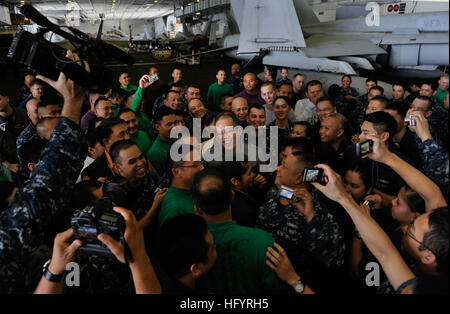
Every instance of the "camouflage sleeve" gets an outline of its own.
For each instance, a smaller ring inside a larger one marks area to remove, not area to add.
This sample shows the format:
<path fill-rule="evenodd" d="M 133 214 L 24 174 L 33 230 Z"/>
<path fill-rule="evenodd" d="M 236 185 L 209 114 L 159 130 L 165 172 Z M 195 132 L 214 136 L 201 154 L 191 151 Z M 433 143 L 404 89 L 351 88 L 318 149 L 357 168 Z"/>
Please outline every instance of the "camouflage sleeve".
<path fill-rule="evenodd" d="M 64 209 L 65 205 L 81 169 L 86 155 L 86 151 L 82 142 L 82 133 L 80 128 L 69 119 L 61 117 L 58 122 L 41 158 L 30 178 L 17 193 L 14 200 L 5 211 L 0 214 L 0 293 L 25 292 L 29 279 L 25 267 L 28 257 L 33 250 L 43 243 L 43 229 L 52 223 L 52 219 Z"/>
<path fill-rule="evenodd" d="M 330 269 L 336 269 L 342 266 L 344 262 L 345 246 L 342 233 L 340 228 L 334 220 L 333 216 L 326 211 L 322 209 L 322 205 L 315 201 L 315 216 L 306 226 L 305 232 L 307 245 L 310 252 L 323 262 L 326 267 Z"/>
<path fill-rule="evenodd" d="M 442 191 L 448 191 L 449 187 L 449 157 L 446 151 L 440 146 L 436 142 L 433 138 L 432 138 L 418 144 L 418 148 L 421 156 L 424 174 L 426 175 L 440 187 Z"/>

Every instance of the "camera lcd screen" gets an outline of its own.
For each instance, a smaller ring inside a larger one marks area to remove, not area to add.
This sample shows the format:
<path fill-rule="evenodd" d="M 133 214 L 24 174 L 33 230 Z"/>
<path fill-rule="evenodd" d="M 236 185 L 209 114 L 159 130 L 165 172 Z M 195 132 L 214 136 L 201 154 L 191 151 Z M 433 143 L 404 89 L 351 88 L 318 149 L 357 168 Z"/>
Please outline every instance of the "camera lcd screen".
<path fill-rule="evenodd" d="M 305 181 L 308 182 L 312 182 L 317 181 L 319 174 L 319 170 L 314 170 L 314 169 L 312 170 L 307 170 L 306 176 L 305 177 Z"/>
<path fill-rule="evenodd" d="M 281 188 L 280 191 L 280 196 L 290 200 L 291 199 L 292 199 L 294 192 L 286 189 L 285 188 Z"/>
<path fill-rule="evenodd" d="M 80 238 L 85 239 L 89 242 L 96 242 L 98 233 L 97 229 L 92 227 L 88 227 L 80 226 L 78 229 L 79 234 Z"/>
<path fill-rule="evenodd" d="M 369 153 L 371 149 L 370 148 L 370 142 L 368 141 L 361 143 L 361 155 L 364 155 Z"/>

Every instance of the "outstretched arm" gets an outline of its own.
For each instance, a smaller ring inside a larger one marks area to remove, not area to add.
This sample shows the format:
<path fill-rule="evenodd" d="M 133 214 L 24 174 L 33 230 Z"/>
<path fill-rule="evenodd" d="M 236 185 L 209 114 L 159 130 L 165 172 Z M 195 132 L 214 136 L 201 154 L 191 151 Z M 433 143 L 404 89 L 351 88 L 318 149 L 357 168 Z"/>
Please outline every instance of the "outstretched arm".
<path fill-rule="evenodd" d="M 387 235 L 371 216 L 368 211 L 360 207 L 346 191 L 341 178 L 328 165 L 317 165 L 316 167 L 323 169 L 326 185 L 315 183 L 312 184 L 325 195 L 329 198 L 337 202 L 345 209 L 352 219 L 364 242 L 368 248 L 381 264 L 392 286 L 396 289 L 403 283 L 415 277 Z"/>
<path fill-rule="evenodd" d="M 393 153 L 389 151 L 385 144 L 383 144 L 377 134 L 371 134 L 366 137 L 373 141 L 373 152 L 363 157 L 364 158 L 368 158 L 385 164 L 391 168 L 415 191 L 425 200 L 426 208 L 427 211 L 440 207 L 447 206 L 446 202 L 438 186 L 426 176 L 418 170 Z"/>

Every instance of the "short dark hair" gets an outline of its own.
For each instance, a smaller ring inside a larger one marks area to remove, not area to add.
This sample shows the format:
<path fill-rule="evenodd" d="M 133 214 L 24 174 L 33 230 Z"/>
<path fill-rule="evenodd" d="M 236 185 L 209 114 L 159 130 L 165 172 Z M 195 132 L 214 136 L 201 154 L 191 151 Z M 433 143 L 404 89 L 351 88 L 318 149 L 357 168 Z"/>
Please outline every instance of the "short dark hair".
<path fill-rule="evenodd" d="M 374 83 L 378 84 L 378 80 L 374 78 L 367 78 L 366 81 L 366 83 L 371 82 L 376 82 Z"/>
<path fill-rule="evenodd" d="M 106 101 L 111 102 L 111 100 L 103 96 L 101 96 L 97 98 L 94 103 L 94 108 L 98 107 L 97 106 L 100 102 L 101 101 Z"/>
<path fill-rule="evenodd" d="M 370 170 L 369 164 L 366 159 L 361 159 L 361 160 L 348 166 L 344 173 L 351 171 L 359 174 L 360 178 L 368 191 L 374 184 Z"/>
<path fill-rule="evenodd" d="M 384 94 L 384 88 L 380 86 L 377 85 L 372 87 L 369 89 L 369 92 L 373 90 L 377 90 L 380 91 L 383 96 Z"/>
<path fill-rule="evenodd" d="M 378 101 L 383 104 L 385 108 L 388 106 L 389 102 L 389 100 L 383 96 L 376 96 L 372 98 L 371 101 Z"/>
<path fill-rule="evenodd" d="M 314 165 L 316 160 L 312 154 L 308 152 L 293 152 L 292 154 L 296 159 L 297 164 L 300 168 L 304 169 L 305 168 L 312 168 Z"/>
<path fill-rule="evenodd" d="M 125 89 L 119 88 L 113 88 L 111 94 L 111 98 L 122 97 L 128 96 L 127 95 L 127 91 L 123 90 Z"/>
<path fill-rule="evenodd" d="M 320 81 L 316 80 L 312 80 L 307 83 L 305 89 L 307 93 L 309 88 L 309 87 L 317 85 L 321 85 L 319 86 L 323 87 L 322 83 Z"/>
<path fill-rule="evenodd" d="M 287 147 L 292 147 L 292 151 L 295 152 L 302 152 L 310 154 L 313 154 L 313 144 L 308 139 L 304 138 L 286 138 L 280 142 L 280 151 L 282 151 Z M 305 125 L 301 122 L 296 122 L 296 124 Z"/>
<path fill-rule="evenodd" d="M 0 96 L 5 97 L 9 97 L 9 96 L 8 92 L 4 89 L 0 88 Z"/>
<path fill-rule="evenodd" d="M 220 98 L 220 103 L 223 104 L 224 104 L 227 98 L 232 97 L 234 98 L 234 96 L 228 93 L 225 93 L 221 95 Z"/>
<path fill-rule="evenodd" d="M 70 200 L 70 208 L 74 210 L 77 209 L 83 209 L 87 206 L 93 206 L 97 201 L 97 199 L 93 193 L 94 190 L 99 188 L 102 186 L 102 182 L 95 180 L 86 180 L 78 183 L 73 188 Z"/>
<path fill-rule="evenodd" d="M 407 204 L 411 212 L 416 213 L 423 214 L 425 211 L 425 202 L 423 198 L 415 191 L 412 189 L 407 185 L 405 187 L 405 201 Z"/>
<path fill-rule="evenodd" d="M 264 110 L 265 113 L 265 107 L 259 104 L 254 104 L 250 105 L 250 106 L 248 110 L 248 114 L 250 114 L 251 110 L 254 109 L 260 110 Z"/>
<path fill-rule="evenodd" d="M 37 79 L 30 84 L 30 88 L 34 86 L 35 85 L 39 85 L 43 87 L 45 86 L 45 84 L 42 80 L 38 79 Z"/>
<path fill-rule="evenodd" d="M 172 115 L 183 116 L 182 112 L 178 110 L 174 110 L 164 105 L 157 109 L 154 115 L 154 119 L 155 123 L 160 123 L 162 119 L 166 116 Z"/>
<path fill-rule="evenodd" d="M 184 88 L 186 85 L 181 81 L 174 83 L 171 85 L 171 89 L 173 87 Z"/>
<path fill-rule="evenodd" d="M 424 234 L 423 243 L 426 247 L 431 249 L 433 254 L 435 254 L 436 258 L 437 266 L 438 271 L 448 275 L 449 267 L 448 251 L 449 249 L 449 212 L 448 207 L 442 207 L 433 210 L 430 214 L 428 224 L 430 230 Z M 419 250 L 426 250 L 426 248 L 422 246 L 419 246 Z"/>
<path fill-rule="evenodd" d="M 220 214 L 228 210 L 231 204 L 231 188 L 229 182 L 222 173 L 214 169 L 205 169 L 196 175 L 190 192 L 195 205 L 206 214 L 213 216 Z M 203 183 L 203 181 L 210 178 L 214 178 L 206 187 Z"/>
<path fill-rule="evenodd" d="M 294 122 L 294 126 L 300 125 L 298 126 L 304 126 L 306 127 L 305 132 L 306 137 L 312 137 L 313 135 L 312 125 L 306 121 L 296 121 L 298 122 Z"/>
<path fill-rule="evenodd" d="M 93 148 L 95 148 L 96 144 L 99 142 L 97 136 L 95 129 L 94 130 L 90 130 L 86 135 L 85 134 L 84 141 L 88 147 Z"/>
<path fill-rule="evenodd" d="M 38 110 L 39 108 L 43 108 L 52 105 L 56 105 L 60 107 L 61 109 L 61 104 L 59 100 L 55 98 L 43 98 L 45 99 L 40 99 L 42 100 L 38 102 L 37 106 Z"/>
<path fill-rule="evenodd" d="M 104 142 L 104 139 L 109 139 L 113 132 L 112 129 L 114 126 L 125 123 L 121 119 L 117 118 L 109 118 L 103 120 L 96 130 L 97 130 L 97 136 L 99 143 L 103 146 L 105 146 Z"/>
<path fill-rule="evenodd" d="M 392 85 L 392 87 L 397 86 L 401 86 L 405 92 L 406 90 L 406 84 L 404 82 L 398 81 L 396 83 L 395 81 Z"/>
<path fill-rule="evenodd" d="M 341 82 L 345 77 L 346 79 L 346 77 L 350 79 L 350 82 L 352 82 L 352 77 L 349 75 L 343 75 L 341 79 Z"/>
<path fill-rule="evenodd" d="M 430 86 L 432 90 L 432 91 L 436 91 L 438 87 L 438 84 L 436 82 L 428 80 L 426 80 L 422 82 L 421 86 L 426 85 L 430 85 Z"/>
<path fill-rule="evenodd" d="M 391 110 L 395 111 L 403 118 L 405 117 L 407 113 L 410 108 L 410 105 L 407 103 L 403 101 L 396 101 L 388 104 L 388 106 L 384 109 L 387 110 Z"/>
<path fill-rule="evenodd" d="M 97 117 L 96 115 L 96 117 L 92 119 L 89 123 L 88 128 L 89 131 L 94 130 L 96 130 L 95 124 L 98 122 L 100 122 L 106 119 L 102 117 Z"/>
<path fill-rule="evenodd" d="M 319 102 L 328 101 L 333 105 L 331 106 L 335 107 L 335 105 L 332 100 L 332 99 L 326 96 L 319 98 L 317 102 L 318 105 Z"/>
<path fill-rule="evenodd" d="M 389 133 L 389 137 L 388 142 L 392 141 L 393 138 L 396 133 L 397 128 L 397 124 L 394 118 L 389 114 L 383 111 L 377 111 L 379 112 L 374 112 L 369 114 L 364 117 L 364 121 L 366 121 L 372 123 L 374 127 L 378 134 L 380 134 L 384 132 L 388 132 Z"/>
<path fill-rule="evenodd" d="M 243 180 L 242 179 L 242 176 L 247 172 L 250 167 L 251 169 L 251 164 L 248 163 L 250 162 L 240 161 L 231 161 L 233 162 L 228 162 L 224 163 L 224 170 L 228 180 L 235 179 L 239 181 Z"/>
<path fill-rule="evenodd" d="M 176 278 L 180 278 L 189 273 L 191 265 L 197 263 L 204 263 L 208 262 L 208 254 L 209 246 L 205 239 L 208 229 L 206 222 L 202 217 L 194 214 L 186 214 L 177 216 L 167 220 L 160 228 L 157 239 L 157 244 L 158 256 L 165 269 L 168 273 Z"/>
<path fill-rule="evenodd" d="M 111 159 L 113 163 L 121 163 L 120 158 L 120 152 L 123 150 L 130 148 L 130 147 L 135 145 L 137 146 L 133 141 L 129 140 L 119 140 L 112 145 L 110 149 L 110 153 Z"/>
<path fill-rule="evenodd" d="M 288 97 L 284 96 L 277 96 L 274 100 L 274 105 L 276 101 L 280 99 L 284 100 L 288 105 L 290 105 L 290 101 Z"/>
<path fill-rule="evenodd" d="M 428 103 L 428 111 L 432 110 L 432 107 L 433 101 L 430 97 L 418 95 L 415 99 L 417 99 L 425 101 Z"/>
<path fill-rule="evenodd" d="M 136 112 L 131 109 L 127 107 L 125 107 L 121 109 L 120 110 L 118 113 L 118 117 L 119 117 L 124 113 L 131 112 L 136 115 Z"/>

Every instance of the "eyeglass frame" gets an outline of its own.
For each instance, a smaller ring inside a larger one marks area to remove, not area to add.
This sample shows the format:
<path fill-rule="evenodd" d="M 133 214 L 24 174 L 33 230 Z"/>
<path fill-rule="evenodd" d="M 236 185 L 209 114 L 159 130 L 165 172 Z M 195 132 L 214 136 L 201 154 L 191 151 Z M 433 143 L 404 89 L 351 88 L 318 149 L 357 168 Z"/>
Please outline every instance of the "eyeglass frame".
<path fill-rule="evenodd" d="M 415 221 L 419 216 L 414 217 L 409 224 L 405 232 L 407 236 L 408 236 L 418 243 L 419 243 L 419 251 L 421 246 L 422 247 L 429 251 L 435 255 L 437 255 L 434 251 L 420 241 L 415 238 L 410 232 L 411 227 L 413 226 Z"/>

